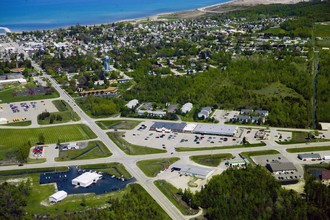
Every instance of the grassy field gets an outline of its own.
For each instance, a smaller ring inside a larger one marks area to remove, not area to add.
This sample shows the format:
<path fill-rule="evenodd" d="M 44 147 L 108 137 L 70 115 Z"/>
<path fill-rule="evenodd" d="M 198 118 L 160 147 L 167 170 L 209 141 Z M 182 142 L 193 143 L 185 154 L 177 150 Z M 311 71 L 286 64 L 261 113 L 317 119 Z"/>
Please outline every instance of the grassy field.
<path fill-rule="evenodd" d="M 278 144 L 284 145 L 300 143 L 313 142 L 320 142 L 329 141 L 326 139 L 311 139 L 307 140 L 306 138 L 308 138 L 311 133 L 307 132 L 297 131 L 289 131 L 292 132 L 292 138 L 288 141 L 282 142 L 284 141 L 277 141 Z M 285 132 L 289 132 L 284 130 L 282 131 Z M 277 130 L 280 132 L 283 130 L 279 130 Z"/>
<path fill-rule="evenodd" d="M 330 146 L 315 146 L 317 147 L 312 147 L 296 148 L 290 148 L 286 149 L 287 152 L 292 153 L 308 152 L 319 151 L 326 151 L 330 150 Z"/>
<path fill-rule="evenodd" d="M 29 120 L 27 121 L 13 122 L 1 125 L 2 126 L 23 126 L 21 127 L 28 126 L 29 126 L 33 123 Z"/>
<path fill-rule="evenodd" d="M 146 147 L 144 146 L 134 145 L 127 142 L 127 141 L 122 138 L 123 132 L 108 132 L 107 134 L 112 141 L 122 150 L 127 154 L 130 155 L 138 155 L 151 154 L 164 153 L 167 151 L 165 150 L 159 149 Z"/>
<path fill-rule="evenodd" d="M 179 158 L 163 158 L 159 159 L 138 161 L 137 166 L 143 171 L 145 175 L 149 177 L 153 177 L 157 176 L 158 173 L 175 162 L 179 160 Z"/>
<path fill-rule="evenodd" d="M 265 146 L 267 145 L 263 142 L 260 143 L 252 144 L 239 145 L 229 146 L 225 146 L 207 147 L 192 148 L 186 147 L 179 147 L 175 148 L 177 152 L 197 151 L 212 150 L 230 149 L 235 148 L 242 148 L 259 147 Z"/>
<path fill-rule="evenodd" d="M 46 162 L 46 158 L 27 158 L 27 163 L 29 164 L 33 164 L 42 163 Z"/>
<path fill-rule="evenodd" d="M 44 120 L 38 120 L 38 124 L 44 125 L 49 124 L 50 124 L 50 118 L 52 117 L 56 118 L 56 116 L 59 116 L 63 119 L 61 120 L 53 120 L 53 124 L 57 124 L 64 123 L 71 121 L 79 121 L 80 119 L 80 118 L 77 113 L 73 111 L 71 107 L 63 100 L 55 100 L 51 102 L 56 106 L 56 108 L 60 111 L 55 113 L 53 112 L 49 114 L 51 115 Z"/>
<path fill-rule="evenodd" d="M 218 166 L 222 160 L 233 157 L 233 155 L 229 153 L 225 154 L 216 154 L 206 155 L 194 156 L 190 156 L 190 159 L 196 163 L 203 165 L 214 167 Z"/>
<path fill-rule="evenodd" d="M 108 157 L 112 155 L 112 154 L 109 150 L 104 144 L 103 142 L 99 141 L 90 141 L 87 147 L 82 149 L 76 150 L 71 150 L 59 151 L 59 157 L 55 158 L 56 161 L 60 161 L 79 160 L 92 159 L 97 158 Z"/>
<path fill-rule="evenodd" d="M 14 96 L 13 93 L 14 93 L 27 90 L 29 88 L 34 88 L 37 86 L 33 83 L 21 84 L 15 83 L 14 84 L 10 84 L 6 85 L 4 89 L 0 91 L 0 96 L 3 103 L 14 102 L 26 101 L 39 100 L 59 97 L 59 95 L 55 90 L 52 94 L 48 95 L 36 95 L 18 96 Z"/>
<path fill-rule="evenodd" d="M 141 123 L 142 121 L 124 120 L 105 120 L 103 121 L 97 121 L 96 123 L 100 128 L 104 130 L 111 129 L 121 129 L 130 130 L 134 129 L 137 125 Z"/>
<path fill-rule="evenodd" d="M 158 180 L 154 182 L 154 183 L 161 192 L 171 201 L 173 205 L 179 209 L 182 214 L 187 215 L 193 215 L 198 213 L 198 210 L 192 209 L 181 199 L 181 195 L 179 195 L 179 189 L 175 188 L 172 184 L 169 183 L 164 180 Z"/>
<path fill-rule="evenodd" d="M 68 167 L 64 166 L 60 167 L 49 167 L 30 169 L 26 169 L 10 170 L 0 171 L 0 180 L 3 180 L 8 179 L 8 175 L 9 177 L 13 176 L 16 176 L 30 174 L 39 173 L 61 171 L 67 171 L 68 169 Z"/>
<path fill-rule="evenodd" d="M 97 137 L 89 127 L 83 124 L 77 124 L 73 125 L 67 125 L 47 127 L 41 128 L 19 129 L 0 129 L 0 160 L 5 158 L 6 154 L 16 151 L 18 147 L 23 145 L 30 141 L 32 145 L 33 145 L 39 142 L 39 135 L 43 135 L 45 139 L 45 144 L 56 143 L 60 140 L 62 142 L 85 140 L 92 139 Z"/>
<path fill-rule="evenodd" d="M 84 169 L 91 169 L 96 170 L 101 172 L 106 173 L 110 175 L 114 175 L 117 177 L 122 177 L 126 179 L 130 179 L 132 177 L 128 171 L 126 169 L 121 163 L 117 163 L 113 162 L 115 163 L 98 164 L 84 165 L 80 165 L 79 168 Z"/>

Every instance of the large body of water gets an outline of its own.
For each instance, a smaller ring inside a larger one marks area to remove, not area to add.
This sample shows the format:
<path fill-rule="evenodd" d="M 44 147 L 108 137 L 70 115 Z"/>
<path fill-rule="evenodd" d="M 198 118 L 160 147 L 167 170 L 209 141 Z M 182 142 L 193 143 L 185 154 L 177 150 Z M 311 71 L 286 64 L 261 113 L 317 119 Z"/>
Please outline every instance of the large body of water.
<path fill-rule="evenodd" d="M 78 24 L 84 25 L 89 24 L 94 24 L 109 23 L 125 19 L 145 17 L 161 13 L 187 10 L 194 9 L 210 5 L 227 2 L 230 0 L 0 0 L 1 15 L 0 16 L 0 26 L 4 26 L 9 28 L 14 31 L 23 31 L 36 30 L 51 29 Z"/>

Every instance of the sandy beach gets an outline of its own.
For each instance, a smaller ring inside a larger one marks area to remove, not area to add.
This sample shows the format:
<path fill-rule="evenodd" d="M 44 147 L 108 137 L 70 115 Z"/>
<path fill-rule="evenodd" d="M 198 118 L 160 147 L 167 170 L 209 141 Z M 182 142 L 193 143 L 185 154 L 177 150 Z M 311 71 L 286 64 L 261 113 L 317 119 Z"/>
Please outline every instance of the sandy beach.
<path fill-rule="evenodd" d="M 148 17 L 149 20 L 162 20 L 170 18 L 176 19 L 187 18 L 191 18 L 198 17 L 203 15 L 212 13 L 213 14 L 219 14 L 241 9 L 245 7 L 258 5 L 265 4 L 295 4 L 301 2 L 306 2 L 309 0 L 233 0 L 228 2 L 216 4 L 204 7 L 199 8 L 194 10 L 183 11 L 179 12 L 175 12 L 163 13 Z M 147 18 L 142 18 L 140 19 L 135 19 L 135 21 L 144 20 Z"/>

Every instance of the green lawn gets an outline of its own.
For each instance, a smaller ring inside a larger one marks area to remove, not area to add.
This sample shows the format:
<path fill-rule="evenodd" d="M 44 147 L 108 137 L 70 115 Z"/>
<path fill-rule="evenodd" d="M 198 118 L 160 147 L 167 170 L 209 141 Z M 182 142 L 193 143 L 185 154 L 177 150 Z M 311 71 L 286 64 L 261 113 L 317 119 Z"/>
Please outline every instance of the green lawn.
<path fill-rule="evenodd" d="M 264 33 L 269 33 L 277 35 L 280 34 L 284 34 L 287 32 L 279 27 L 273 27 L 271 28 L 267 29 L 269 30 L 264 31 Z"/>
<path fill-rule="evenodd" d="M 151 154 L 164 153 L 167 151 L 161 149 L 151 148 L 144 146 L 134 145 L 129 143 L 125 140 L 121 136 L 125 133 L 123 132 L 108 132 L 107 134 L 112 141 L 123 151 L 127 154 L 130 155 L 138 155 Z"/>
<path fill-rule="evenodd" d="M 56 161 L 60 161 L 79 160 L 93 159 L 97 158 L 108 157 L 112 155 L 112 154 L 109 150 L 104 144 L 103 142 L 99 141 L 90 141 L 87 147 L 83 149 L 75 150 L 70 150 L 60 151 L 59 153 L 59 157 L 55 158 Z"/>
<path fill-rule="evenodd" d="M 84 140 L 92 139 L 97 137 L 89 127 L 83 124 L 76 124 L 74 125 L 67 125 L 47 127 L 41 128 L 19 129 L 0 129 L 0 160 L 5 158 L 6 154 L 9 154 L 16 151 L 18 147 L 26 144 L 29 140 L 33 146 L 40 141 L 38 139 L 39 135 L 43 135 L 45 139 L 45 144 L 56 143 L 60 140 L 62 142 L 66 142 Z"/>
<path fill-rule="evenodd" d="M 2 126 L 22 126 L 22 127 L 26 126 L 30 126 L 32 122 L 29 120 L 27 121 L 13 122 L 1 125 Z"/>
<path fill-rule="evenodd" d="M 159 159 L 138 161 L 137 166 L 143 171 L 145 175 L 149 177 L 153 177 L 157 176 L 158 173 L 175 162 L 179 160 L 179 158 L 163 158 Z"/>
<path fill-rule="evenodd" d="M 265 146 L 267 145 L 263 142 L 260 143 L 252 144 L 239 145 L 229 146 L 225 146 L 207 147 L 192 148 L 188 147 L 179 147 L 175 148 L 177 152 L 197 151 L 212 150 L 230 149 L 235 148 L 243 148 L 256 147 L 260 147 Z"/>
<path fill-rule="evenodd" d="M 51 102 L 56 106 L 56 108 L 60 111 L 58 112 L 52 112 L 49 117 L 45 118 L 45 120 L 39 120 L 38 118 L 38 124 L 42 125 L 46 125 L 50 124 L 50 120 L 52 116 L 53 117 L 56 119 L 54 119 L 52 124 L 56 124 L 65 123 L 71 121 L 79 121 L 80 119 L 80 118 L 77 113 L 73 111 L 71 107 L 63 100 L 55 100 Z M 59 116 L 63 119 L 59 120 L 56 120 L 57 116 Z"/>
<path fill-rule="evenodd" d="M 179 194 L 183 191 L 179 192 L 181 191 L 175 187 L 171 184 L 167 182 L 164 180 L 158 180 L 154 182 L 154 183 L 161 192 L 171 201 L 173 205 L 179 209 L 182 214 L 187 215 L 193 215 L 198 213 L 198 210 L 194 209 L 192 209 L 182 200 L 182 196 Z"/>
<path fill-rule="evenodd" d="M 310 133 L 312 132 L 308 132 L 296 131 L 286 131 L 284 129 L 283 132 L 292 132 L 292 138 L 288 141 L 277 141 L 277 143 L 282 145 L 295 144 L 299 143 L 314 142 L 320 142 L 329 141 L 326 139 L 312 139 L 306 140 L 306 138 L 308 138 Z M 279 130 L 277 130 L 280 132 L 283 130 Z M 314 132 L 311 133 L 314 133 L 318 131 L 316 131 Z"/>
<path fill-rule="evenodd" d="M 229 153 L 225 154 L 218 154 L 204 155 L 194 156 L 190 156 L 190 159 L 196 163 L 203 165 L 214 167 L 217 167 L 220 163 L 224 159 L 233 157 L 233 155 Z"/>
<path fill-rule="evenodd" d="M 121 129 L 130 130 L 134 129 L 137 125 L 141 123 L 143 121 L 125 120 L 104 120 L 102 121 L 97 121 L 96 123 L 100 128 L 104 130 L 111 129 Z"/>
<path fill-rule="evenodd" d="M 30 96 L 32 95 L 22 96 L 15 96 L 13 95 L 14 93 L 28 90 L 28 88 L 34 88 L 37 86 L 33 83 L 30 83 L 30 82 L 26 84 L 17 84 L 19 83 L 10 84 L 6 85 L 4 89 L 0 91 L 0 99 L 1 99 L 3 103 L 14 102 L 26 101 L 37 100 L 47 99 L 51 98 L 55 98 L 59 97 L 59 95 L 55 90 L 52 94 L 48 95 L 36 95 Z"/>
<path fill-rule="evenodd" d="M 110 175 L 114 175 L 117 177 L 122 177 L 126 179 L 130 179 L 132 177 L 131 175 L 121 163 L 120 163 L 112 162 L 114 163 L 99 164 L 81 165 L 80 164 L 79 168 L 84 169 L 90 169 L 99 171 L 104 173 L 108 173 Z"/>
<path fill-rule="evenodd" d="M 319 151 L 326 151 L 330 150 L 330 146 L 315 146 L 317 147 L 312 147 L 296 148 L 290 148 L 286 149 L 287 152 L 292 153 L 308 152 Z"/>

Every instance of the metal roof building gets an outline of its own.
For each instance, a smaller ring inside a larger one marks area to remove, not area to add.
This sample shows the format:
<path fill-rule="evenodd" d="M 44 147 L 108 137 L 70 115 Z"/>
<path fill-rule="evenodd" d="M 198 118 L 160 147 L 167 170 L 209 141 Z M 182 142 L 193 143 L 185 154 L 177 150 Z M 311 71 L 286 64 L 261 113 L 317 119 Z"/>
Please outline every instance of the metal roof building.
<path fill-rule="evenodd" d="M 270 172 L 274 173 L 288 171 L 292 171 L 296 170 L 296 168 L 293 163 L 289 162 L 282 163 L 278 162 L 273 162 L 275 163 L 270 163 L 266 165 L 266 167 Z"/>
<path fill-rule="evenodd" d="M 230 136 L 234 136 L 237 132 L 237 126 L 228 125 L 212 124 L 198 124 L 194 130 L 194 133 L 205 134 L 215 135 Z"/>
<path fill-rule="evenodd" d="M 184 127 L 183 132 L 188 133 L 192 133 L 196 127 L 198 125 L 193 123 L 189 123 Z"/>
<path fill-rule="evenodd" d="M 60 191 L 59 191 L 55 193 L 49 197 L 49 201 L 55 203 L 59 202 L 65 198 L 67 197 L 67 192 L 66 192 L 62 190 Z"/>
<path fill-rule="evenodd" d="M 91 172 L 86 172 L 84 173 L 72 180 L 72 184 L 76 186 L 88 187 L 89 186 L 94 183 L 95 183 L 100 179 L 102 178 L 102 175 L 97 173 Z"/>
<path fill-rule="evenodd" d="M 183 130 L 186 126 L 188 124 L 184 123 L 179 123 L 161 122 L 155 122 L 150 128 L 150 130 L 152 130 L 160 132 L 164 131 L 165 132 L 183 132 Z"/>
<path fill-rule="evenodd" d="M 180 169 L 179 173 L 184 175 L 193 176 L 199 178 L 205 179 L 211 176 L 211 175 L 214 171 L 213 169 L 209 168 L 202 167 L 189 165 L 177 165 L 173 168 L 176 169 Z"/>
<path fill-rule="evenodd" d="M 315 154 L 313 153 L 307 153 L 305 154 L 298 154 L 298 158 L 304 161 L 307 160 L 320 160 L 321 158 L 320 154 L 316 153 Z"/>

